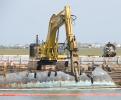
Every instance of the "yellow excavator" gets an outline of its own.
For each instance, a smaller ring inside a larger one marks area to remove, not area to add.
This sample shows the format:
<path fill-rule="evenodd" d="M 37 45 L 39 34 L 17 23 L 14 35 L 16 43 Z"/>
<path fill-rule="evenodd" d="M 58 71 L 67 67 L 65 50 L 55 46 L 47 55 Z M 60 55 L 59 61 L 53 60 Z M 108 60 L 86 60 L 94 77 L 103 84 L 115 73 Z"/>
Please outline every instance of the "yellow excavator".
<path fill-rule="evenodd" d="M 53 14 L 51 18 L 50 17 L 48 32 L 46 41 L 41 44 L 38 43 L 38 35 L 37 38 L 36 44 L 34 44 L 34 47 L 32 43 L 30 46 L 30 57 L 33 57 L 33 54 L 37 62 L 37 69 L 40 70 L 56 70 L 56 64 L 57 64 L 59 59 L 58 48 L 58 38 L 59 28 L 63 25 L 65 25 L 66 36 L 67 44 L 67 48 L 69 52 L 70 56 L 69 55 L 70 61 L 70 65 L 71 73 L 75 78 L 76 81 L 79 81 L 80 71 L 80 67 L 78 51 L 76 39 L 74 34 L 73 31 L 72 23 L 73 19 L 73 15 L 71 15 L 71 11 L 70 6 L 65 6 L 64 10 L 63 10 L 57 14 Z M 32 49 L 33 48 L 35 49 Z"/>

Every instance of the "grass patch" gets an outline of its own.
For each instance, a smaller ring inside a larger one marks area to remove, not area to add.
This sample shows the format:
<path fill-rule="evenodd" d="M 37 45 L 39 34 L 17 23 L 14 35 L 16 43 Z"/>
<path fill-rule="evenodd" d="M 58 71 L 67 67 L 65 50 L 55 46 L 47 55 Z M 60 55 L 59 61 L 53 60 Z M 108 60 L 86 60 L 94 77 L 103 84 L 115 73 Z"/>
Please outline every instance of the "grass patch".
<path fill-rule="evenodd" d="M 29 50 L 27 49 L 0 49 L 0 55 L 28 55 L 29 54 Z"/>
<path fill-rule="evenodd" d="M 104 51 L 100 48 L 80 48 L 79 53 L 79 55 L 84 56 L 89 56 L 87 55 L 94 56 L 102 56 L 103 52 Z"/>
<path fill-rule="evenodd" d="M 102 56 L 103 54 L 103 49 L 101 48 L 80 48 L 79 51 L 79 55 L 82 56 L 86 56 L 90 55 L 91 57 L 91 55 L 94 56 Z M 29 55 L 29 49 L 0 49 L 0 55 Z M 117 48 L 116 50 L 117 56 L 121 56 L 121 48 Z"/>

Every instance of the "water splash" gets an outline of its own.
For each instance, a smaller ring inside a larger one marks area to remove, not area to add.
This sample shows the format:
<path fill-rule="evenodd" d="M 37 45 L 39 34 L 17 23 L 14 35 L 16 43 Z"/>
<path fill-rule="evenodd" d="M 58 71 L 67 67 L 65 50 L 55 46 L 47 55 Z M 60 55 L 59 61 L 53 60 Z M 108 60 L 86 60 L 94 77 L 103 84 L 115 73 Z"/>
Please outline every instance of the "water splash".
<path fill-rule="evenodd" d="M 34 77 L 34 73 L 28 73 L 28 76 L 26 76 L 27 72 L 20 72 L 19 74 L 15 73 L 8 74 L 6 78 L 6 82 L 5 81 L 2 77 L 0 80 L 2 83 L 8 83 L 12 84 L 10 86 L 15 88 L 19 87 L 24 88 L 39 88 L 43 87 L 41 88 L 54 87 L 85 87 L 85 88 L 93 86 L 108 86 L 106 87 L 111 86 L 115 86 L 115 84 L 112 80 L 111 78 L 106 71 L 104 71 L 101 67 L 97 67 L 92 73 L 94 77 L 94 82 L 92 86 L 92 84 L 90 78 L 84 73 L 83 72 L 81 76 L 80 74 L 80 80 L 79 82 L 75 82 L 75 80 L 74 76 L 68 74 L 61 71 L 58 71 L 57 75 L 56 77 L 54 72 L 51 73 L 50 77 L 48 77 L 48 72 L 37 72 L 36 79 Z M 17 86 L 16 84 L 17 82 Z"/>
<path fill-rule="evenodd" d="M 92 71 L 92 73 L 94 81 L 94 85 L 108 85 L 111 86 L 109 85 L 115 86 L 115 84 L 109 74 L 100 67 L 96 67 L 94 71 Z"/>

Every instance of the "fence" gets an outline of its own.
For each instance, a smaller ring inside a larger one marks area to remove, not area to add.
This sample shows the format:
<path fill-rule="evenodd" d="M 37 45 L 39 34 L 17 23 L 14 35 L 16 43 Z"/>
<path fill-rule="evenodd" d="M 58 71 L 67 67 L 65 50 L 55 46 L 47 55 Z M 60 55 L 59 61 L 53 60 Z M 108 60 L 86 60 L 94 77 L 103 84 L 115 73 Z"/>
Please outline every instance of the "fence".
<path fill-rule="evenodd" d="M 10 62 L 17 64 L 28 64 L 29 59 L 29 55 L 0 55 L 0 63 L 7 62 L 8 63 L 12 63 Z"/>
<path fill-rule="evenodd" d="M 106 57 L 108 58 L 105 57 L 91 56 L 90 57 L 86 56 L 80 56 L 80 63 L 83 64 L 88 64 L 92 63 L 99 64 L 103 64 L 104 62 L 108 63 L 117 64 L 121 64 L 121 57 Z M 6 62 L 11 63 L 12 62 L 16 64 L 28 64 L 29 60 L 29 55 L 0 55 L 0 63 Z"/>
<path fill-rule="evenodd" d="M 117 64 L 121 64 L 121 57 L 96 57 L 90 56 L 92 57 L 88 57 L 84 56 L 86 57 L 80 57 L 80 63 L 83 64 L 91 64 L 89 63 L 93 64 L 91 63 L 98 64 L 108 63 Z"/>

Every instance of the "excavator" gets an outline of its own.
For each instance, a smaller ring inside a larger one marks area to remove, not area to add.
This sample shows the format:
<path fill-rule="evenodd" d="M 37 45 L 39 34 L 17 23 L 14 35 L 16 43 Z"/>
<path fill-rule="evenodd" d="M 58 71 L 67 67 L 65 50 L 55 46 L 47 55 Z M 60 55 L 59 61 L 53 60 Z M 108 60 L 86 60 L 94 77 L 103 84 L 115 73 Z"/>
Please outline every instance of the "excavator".
<path fill-rule="evenodd" d="M 103 52 L 104 52 L 103 57 L 115 57 L 116 55 L 116 46 L 112 43 L 108 42 L 104 47 Z"/>
<path fill-rule="evenodd" d="M 73 31 L 72 22 L 73 24 L 73 16 L 75 15 L 71 15 L 71 11 L 70 6 L 65 6 L 64 10 L 63 10 L 57 14 L 53 14 L 50 19 L 49 24 L 48 32 L 47 36 L 46 41 L 41 44 L 38 43 L 38 37 L 37 35 L 36 44 L 31 44 L 30 47 L 30 57 L 34 57 L 35 60 L 36 58 L 36 64 L 37 68 L 35 69 L 43 71 L 48 70 L 57 70 L 57 66 L 56 68 L 59 59 L 58 48 L 59 28 L 63 25 L 65 25 L 66 36 L 67 44 L 67 49 L 69 52 L 70 66 L 70 73 L 75 77 L 75 81 L 79 82 L 80 70 L 80 65 L 79 60 L 78 49 L 76 39 L 74 34 Z"/>

